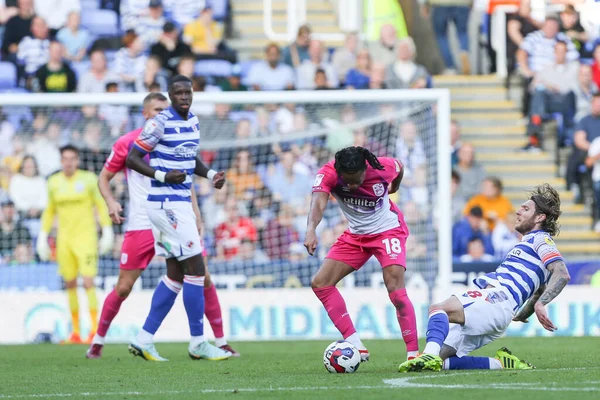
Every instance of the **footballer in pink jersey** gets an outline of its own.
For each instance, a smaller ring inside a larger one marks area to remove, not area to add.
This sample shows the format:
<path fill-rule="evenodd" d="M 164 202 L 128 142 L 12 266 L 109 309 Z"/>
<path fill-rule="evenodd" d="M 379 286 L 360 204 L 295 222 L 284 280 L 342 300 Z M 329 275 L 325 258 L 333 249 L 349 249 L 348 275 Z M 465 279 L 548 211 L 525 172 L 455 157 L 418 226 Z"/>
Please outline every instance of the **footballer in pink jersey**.
<path fill-rule="evenodd" d="M 103 306 L 97 331 L 86 354 L 86 358 L 100 358 L 104 343 L 104 339 L 111 323 L 118 313 L 122 303 L 128 296 L 137 280 L 155 256 L 155 244 L 151 224 L 146 211 L 146 201 L 150 185 L 150 179 L 126 167 L 126 158 L 133 144 L 143 130 L 139 128 L 124 135 L 116 141 L 99 177 L 99 185 L 100 191 L 108 207 L 110 216 L 114 224 L 122 224 L 125 220 L 122 207 L 112 194 L 110 182 L 118 172 L 125 171 L 128 183 L 129 197 L 129 217 L 121 251 L 120 272 L 116 286 L 107 296 Z M 221 348 L 238 356 L 240 355 L 228 345 L 224 337 L 220 305 L 215 286 L 211 284 L 210 276 L 207 271 L 205 282 L 205 297 L 207 301 L 205 312 Z M 169 106 L 167 98 L 160 93 L 150 93 L 143 101 L 143 114 L 146 120 L 154 117 Z M 198 222 L 198 229 L 201 229 L 200 213 L 195 196 L 195 191 L 192 191 L 192 203 Z M 203 255 L 207 264 L 206 258 L 207 254 L 205 248 Z M 177 287 L 177 281 L 172 286 Z"/>
<path fill-rule="evenodd" d="M 316 295 L 323 304 L 330 318 L 345 340 L 351 343 L 359 349 L 362 361 L 367 361 L 370 355 L 357 334 L 343 298 L 336 287 L 337 283 L 350 273 L 361 268 L 371 256 L 375 256 L 383 268 L 383 278 L 391 301 L 396 308 L 398 320 L 407 350 L 407 359 L 413 359 L 418 353 L 418 340 L 414 308 L 406 292 L 404 279 L 406 264 L 405 244 L 409 233 L 402 212 L 389 198 L 389 194 L 395 193 L 398 189 L 403 176 L 403 165 L 393 158 L 383 157 L 379 158 L 364 147 L 348 147 L 336 152 L 335 160 L 326 164 L 319 170 L 314 182 L 312 199 L 304 245 L 310 255 L 314 255 L 318 242 L 316 229 L 322 218 L 330 195 L 336 199 L 349 224 L 349 228 L 339 237 L 329 251 L 323 264 L 313 279 L 311 285 Z"/>

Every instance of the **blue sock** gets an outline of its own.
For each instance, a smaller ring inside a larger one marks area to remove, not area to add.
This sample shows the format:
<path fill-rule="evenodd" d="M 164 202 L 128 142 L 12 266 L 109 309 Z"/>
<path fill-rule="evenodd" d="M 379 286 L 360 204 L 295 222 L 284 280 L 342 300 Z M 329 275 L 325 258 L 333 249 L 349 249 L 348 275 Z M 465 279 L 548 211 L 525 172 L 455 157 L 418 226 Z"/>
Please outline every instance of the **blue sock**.
<path fill-rule="evenodd" d="M 465 356 L 463 357 L 452 357 L 448 359 L 448 370 L 464 370 L 487 369 L 491 369 L 490 358 L 486 357 Z"/>
<path fill-rule="evenodd" d="M 430 315 L 426 335 L 426 339 L 427 343 L 423 353 L 428 354 L 439 355 L 442 346 L 449 332 L 449 320 L 447 314 L 443 311 L 435 311 Z"/>
<path fill-rule="evenodd" d="M 143 330 L 152 335 L 154 335 L 171 309 L 182 286 L 180 282 L 173 281 L 165 276 L 158 285 L 154 292 L 151 303 L 151 308 L 144 325 Z"/>
<path fill-rule="evenodd" d="M 183 286 L 183 300 L 189 322 L 190 332 L 192 337 L 198 337 L 203 335 L 204 301 L 204 276 L 199 276 L 185 275 Z"/>

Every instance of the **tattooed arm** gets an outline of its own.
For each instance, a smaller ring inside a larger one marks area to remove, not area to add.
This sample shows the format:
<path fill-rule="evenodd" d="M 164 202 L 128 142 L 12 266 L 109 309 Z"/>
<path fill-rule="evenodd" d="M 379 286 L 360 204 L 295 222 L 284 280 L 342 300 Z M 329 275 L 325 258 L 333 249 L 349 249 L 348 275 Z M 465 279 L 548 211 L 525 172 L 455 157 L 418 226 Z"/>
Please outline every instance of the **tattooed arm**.
<path fill-rule="evenodd" d="M 521 310 L 517 313 L 513 319 L 513 321 L 527 323 L 529 317 L 535 312 L 534 307 L 540 297 L 546 289 L 546 285 L 544 284 L 539 287 L 539 288 L 534 294 L 527 302 Z"/>
<path fill-rule="evenodd" d="M 557 329 L 549 318 L 545 309 L 545 305 L 549 304 L 564 288 L 570 280 L 570 276 L 566 266 L 563 260 L 558 260 L 549 264 L 547 267 L 551 274 L 550 278 L 543 293 L 535 304 L 534 309 L 537 317 L 542 326 L 547 330 L 551 332 L 557 330 Z"/>

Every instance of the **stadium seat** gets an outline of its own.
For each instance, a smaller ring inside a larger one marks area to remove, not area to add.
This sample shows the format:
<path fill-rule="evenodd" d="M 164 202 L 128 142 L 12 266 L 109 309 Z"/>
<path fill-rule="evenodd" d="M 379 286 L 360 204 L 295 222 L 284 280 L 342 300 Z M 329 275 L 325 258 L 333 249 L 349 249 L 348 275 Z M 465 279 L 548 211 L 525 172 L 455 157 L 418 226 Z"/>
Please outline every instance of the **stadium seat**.
<path fill-rule="evenodd" d="M 17 72 L 16 68 L 14 64 L 10 62 L 0 62 L 0 89 L 9 89 L 17 87 Z"/>
<path fill-rule="evenodd" d="M 92 35 L 103 37 L 110 37 L 119 36 L 120 34 L 118 26 L 118 16 L 113 10 L 90 10 L 81 14 L 81 26 L 89 30 Z"/>
<path fill-rule="evenodd" d="M 247 60 L 249 61 L 244 61 L 239 63 L 240 66 L 242 70 L 241 80 L 242 84 L 247 85 L 248 85 L 247 79 L 250 71 L 253 65 L 261 61 L 253 60 Z"/>
<path fill-rule="evenodd" d="M 82 77 L 84 73 L 88 71 L 90 68 L 90 61 L 82 61 L 78 62 L 74 62 L 71 64 L 71 68 L 73 69 L 77 76 L 78 80 Z"/>
<path fill-rule="evenodd" d="M 258 123 L 256 113 L 252 111 L 234 111 L 229 113 L 229 119 L 235 122 L 237 122 L 244 119 L 249 120 L 253 127 L 256 127 L 257 123 Z"/>
<path fill-rule="evenodd" d="M 206 5 L 212 8 L 214 20 L 221 22 L 228 16 L 229 2 L 228 0 L 206 0 Z"/>
<path fill-rule="evenodd" d="M 100 0 L 81 0 L 81 8 L 83 12 L 88 12 L 91 10 L 95 10 L 99 9 L 99 4 Z"/>
<path fill-rule="evenodd" d="M 225 77 L 229 76 L 231 73 L 232 65 L 229 61 L 221 60 L 202 60 L 196 62 L 195 65 L 194 71 L 196 75 L 204 76 Z"/>

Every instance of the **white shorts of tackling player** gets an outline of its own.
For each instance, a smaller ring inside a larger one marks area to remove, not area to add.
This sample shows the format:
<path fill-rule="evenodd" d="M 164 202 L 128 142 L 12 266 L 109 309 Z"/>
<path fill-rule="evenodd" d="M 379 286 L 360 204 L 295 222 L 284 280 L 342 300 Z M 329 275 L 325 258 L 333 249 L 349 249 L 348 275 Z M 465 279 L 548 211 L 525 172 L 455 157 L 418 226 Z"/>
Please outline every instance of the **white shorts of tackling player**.
<path fill-rule="evenodd" d="M 465 322 L 463 326 L 456 324 L 450 324 L 450 330 L 444 344 L 454 348 L 458 357 L 464 356 L 501 337 L 510 324 L 514 315 L 515 303 L 507 289 L 501 288 L 480 289 L 470 290 L 453 295 L 464 305 Z"/>
<path fill-rule="evenodd" d="M 181 261 L 199 254 L 203 253 L 203 245 L 198 233 L 195 214 L 193 212 L 191 203 L 181 202 L 173 202 L 165 207 L 166 203 L 163 202 L 163 208 L 148 208 L 148 216 L 152 225 L 152 230 L 154 237 L 156 255 L 168 258 L 175 258 Z"/>

